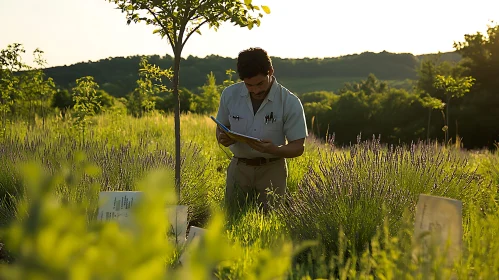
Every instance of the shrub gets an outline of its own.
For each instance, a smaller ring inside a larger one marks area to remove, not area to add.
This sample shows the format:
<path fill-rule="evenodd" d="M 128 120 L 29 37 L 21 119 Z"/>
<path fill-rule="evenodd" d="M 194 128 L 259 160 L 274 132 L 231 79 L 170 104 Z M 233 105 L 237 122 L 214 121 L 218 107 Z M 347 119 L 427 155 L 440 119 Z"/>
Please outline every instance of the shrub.
<path fill-rule="evenodd" d="M 465 171 L 466 160 L 461 158 L 458 154 L 421 143 L 409 145 L 408 149 L 401 147 L 383 147 L 377 138 L 371 141 L 359 142 L 351 147 L 349 152 L 339 153 L 332 150 L 321 155 L 318 159 L 317 168 L 310 168 L 294 195 L 288 195 L 286 202 L 275 210 L 295 241 L 312 240 L 320 239 L 327 255 L 337 254 L 340 228 L 344 231 L 351 252 L 363 252 L 385 219 L 382 210 L 384 204 L 386 208 L 390 231 L 397 232 L 404 209 L 414 209 L 419 194 L 442 196 L 463 200 L 464 208 L 473 201 L 480 200 L 479 188 L 483 183 L 474 173 Z M 414 218 L 414 213 L 409 217 Z"/>

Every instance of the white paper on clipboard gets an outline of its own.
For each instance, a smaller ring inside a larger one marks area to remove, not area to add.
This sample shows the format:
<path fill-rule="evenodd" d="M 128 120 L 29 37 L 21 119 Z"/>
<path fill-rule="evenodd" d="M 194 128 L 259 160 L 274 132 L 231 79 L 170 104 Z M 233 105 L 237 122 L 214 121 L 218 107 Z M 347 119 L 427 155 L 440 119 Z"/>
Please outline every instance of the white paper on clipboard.
<path fill-rule="evenodd" d="M 229 129 L 214 117 L 212 116 L 209 117 L 218 125 L 220 129 L 226 133 L 230 138 L 240 142 L 244 142 L 253 141 L 262 142 L 261 140 L 255 137 L 245 135 L 232 131 Z"/>

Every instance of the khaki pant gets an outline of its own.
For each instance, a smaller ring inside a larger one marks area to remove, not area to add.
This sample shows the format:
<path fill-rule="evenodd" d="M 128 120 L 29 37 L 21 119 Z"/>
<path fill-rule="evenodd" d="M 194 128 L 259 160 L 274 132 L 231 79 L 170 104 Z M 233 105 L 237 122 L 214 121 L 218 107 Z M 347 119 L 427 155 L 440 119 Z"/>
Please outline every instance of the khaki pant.
<path fill-rule="evenodd" d="M 286 185 L 288 173 L 286 162 L 284 158 L 259 166 L 253 166 L 247 165 L 236 158 L 232 158 L 227 171 L 225 199 L 226 205 L 230 208 L 237 206 L 240 207 L 251 201 L 256 196 L 259 204 L 265 211 L 269 211 L 269 206 L 278 199 L 283 197 L 286 191 Z"/>

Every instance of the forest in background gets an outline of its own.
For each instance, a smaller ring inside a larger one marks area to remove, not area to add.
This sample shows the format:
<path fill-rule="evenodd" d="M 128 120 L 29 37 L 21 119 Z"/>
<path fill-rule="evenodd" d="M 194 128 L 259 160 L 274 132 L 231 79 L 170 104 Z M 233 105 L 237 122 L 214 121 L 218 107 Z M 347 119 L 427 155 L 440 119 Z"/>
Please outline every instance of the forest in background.
<path fill-rule="evenodd" d="M 375 136 L 385 143 L 408 143 L 419 140 L 435 140 L 472 149 L 493 148 L 499 139 L 499 55 L 499 25 L 489 26 L 486 33 L 466 34 L 463 41 L 454 43 L 455 52 L 420 56 L 382 52 L 321 59 L 283 59 L 274 57 L 273 61 L 278 81 L 298 95 L 304 106 L 310 132 L 323 139 L 342 146 L 355 142 L 360 133 L 364 138 Z M 169 56 L 113 58 L 61 67 L 47 68 L 41 50 L 34 51 L 35 69 L 21 62 L 20 56 L 24 51 L 22 44 L 12 44 L 0 52 L 0 112 L 4 132 L 9 122 L 23 118 L 31 122 L 37 117 L 43 119 L 53 114 L 73 119 L 84 129 L 86 123 L 90 121 L 88 117 L 109 110 L 140 117 L 151 111 L 170 112 L 174 109 L 174 100 L 170 85 L 172 74 L 170 68 L 173 59 Z M 237 81 L 234 59 L 214 56 L 203 58 L 189 57 L 182 61 L 180 73 L 180 104 L 182 113 L 213 114 L 217 111 L 221 91 L 227 86 Z"/>
<path fill-rule="evenodd" d="M 320 90 L 329 91 L 335 91 L 343 87 L 345 82 L 359 81 L 366 78 L 371 73 L 380 79 L 388 81 L 394 85 L 408 89 L 411 85 L 410 81 L 417 79 L 417 67 L 424 60 L 437 57 L 437 54 L 430 54 L 415 56 L 411 54 L 400 54 L 385 52 L 376 53 L 364 52 L 364 53 L 324 59 L 314 58 L 294 59 L 271 57 L 278 81 L 292 91 L 297 94 Z M 135 82 L 138 78 L 139 64 L 142 56 L 138 56 L 108 58 L 95 61 L 83 62 L 72 65 L 52 67 L 43 70 L 46 75 L 53 78 L 55 82 L 63 87 L 70 87 L 75 84 L 76 79 L 85 76 L 92 76 L 102 89 L 116 97 L 124 97 L 135 88 Z M 195 93 L 206 81 L 206 77 L 211 71 L 214 75 L 216 80 L 220 81 L 226 79 L 226 69 L 236 69 L 236 59 L 212 55 L 204 58 L 192 56 L 182 59 L 180 72 L 181 86 Z M 173 63 L 173 57 L 169 55 L 154 55 L 149 57 L 149 62 L 163 69 L 169 69 Z M 440 61 L 445 61 L 456 63 L 461 60 L 461 56 L 456 52 L 449 52 L 438 55 Z"/>

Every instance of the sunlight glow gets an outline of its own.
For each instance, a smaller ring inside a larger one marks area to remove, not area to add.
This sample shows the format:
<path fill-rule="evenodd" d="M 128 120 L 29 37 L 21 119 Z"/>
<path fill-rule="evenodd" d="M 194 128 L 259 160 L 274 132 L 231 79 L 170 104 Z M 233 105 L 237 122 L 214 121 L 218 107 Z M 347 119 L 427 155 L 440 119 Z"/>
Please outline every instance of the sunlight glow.
<path fill-rule="evenodd" d="M 408 1 L 383 0 L 379 1 L 357 0 L 353 1 L 311 0 L 305 2 L 294 0 L 255 0 L 254 4 L 267 4 L 273 12 L 263 18 L 261 27 L 250 30 L 223 24 L 218 32 L 202 27 L 203 36 L 195 35 L 188 41 L 183 52 L 183 57 L 190 55 L 201 57 L 213 54 L 235 58 L 240 50 L 253 46 L 263 47 L 273 56 L 292 58 L 313 57 L 332 57 L 369 51 L 378 52 L 385 50 L 391 52 L 420 54 L 453 51 L 453 41 L 463 41 L 465 34 L 484 32 L 491 20 L 498 21 L 499 0 L 477 0 L 472 3 L 464 0 Z M 152 33 L 153 27 L 139 24 L 126 25 L 125 16 L 106 0 L 57 0 L 45 1 L 23 0 L 1 0 L 0 5 L 0 24 L 3 28 L 0 37 L 0 50 L 15 42 L 23 44 L 27 51 L 26 60 L 31 61 L 31 52 L 36 48 L 43 50 L 50 66 L 62 65 L 111 57 L 144 54 L 173 54 L 167 41 Z"/>

